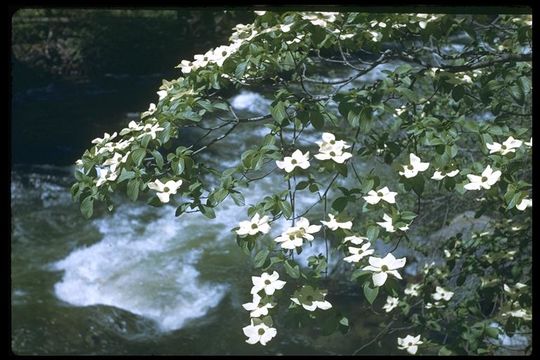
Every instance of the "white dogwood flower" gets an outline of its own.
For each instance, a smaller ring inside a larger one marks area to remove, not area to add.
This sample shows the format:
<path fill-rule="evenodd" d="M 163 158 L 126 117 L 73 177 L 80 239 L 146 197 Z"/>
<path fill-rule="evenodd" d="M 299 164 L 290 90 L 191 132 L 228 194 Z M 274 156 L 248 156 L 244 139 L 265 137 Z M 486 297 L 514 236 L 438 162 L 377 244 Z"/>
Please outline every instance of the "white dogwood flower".
<path fill-rule="evenodd" d="M 243 332 L 248 338 L 246 342 L 253 345 L 259 342 L 264 346 L 273 338 L 277 335 L 277 330 L 262 323 L 255 326 L 253 320 L 251 320 L 251 324 L 243 328 Z"/>
<path fill-rule="evenodd" d="M 178 189 L 182 184 L 182 180 L 176 180 L 178 181 L 170 180 L 163 184 L 158 178 L 153 182 L 149 182 L 148 187 L 153 190 L 157 191 L 157 196 L 162 203 L 168 203 L 170 199 L 170 195 L 176 194 Z"/>
<path fill-rule="evenodd" d="M 322 135 L 322 141 L 316 141 L 316 144 L 319 145 L 319 154 L 313 156 L 319 160 L 332 160 L 338 163 L 342 163 L 353 156 L 351 153 L 342 151 L 346 149 L 351 147 L 345 141 L 341 140 L 336 140 L 334 134 L 324 132 Z"/>
<path fill-rule="evenodd" d="M 264 234 L 268 233 L 270 230 L 270 226 L 267 221 L 269 220 L 268 216 L 264 216 L 261 218 L 257 212 L 251 219 L 252 220 L 242 221 L 239 224 L 239 228 L 236 232 L 240 237 L 244 237 L 248 235 L 254 235 L 260 232 Z"/>
<path fill-rule="evenodd" d="M 369 241 L 367 237 L 363 237 L 354 235 L 352 236 L 348 236 L 344 238 L 343 243 L 350 242 L 356 245 L 359 245 L 366 241 Z"/>
<path fill-rule="evenodd" d="M 523 198 L 520 203 L 516 205 L 516 208 L 521 211 L 523 211 L 528 207 L 532 207 L 532 199 L 528 198 Z"/>
<path fill-rule="evenodd" d="M 107 132 L 105 133 L 103 138 L 96 138 L 91 141 L 91 143 L 99 145 L 102 145 L 110 141 L 116 137 L 117 135 L 117 133 L 115 132 L 111 135 L 110 136 Z"/>
<path fill-rule="evenodd" d="M 408 335 L 404 338 L 399 338 L 399 336 L 397 340 L 398 344 L 398 349 L 402 350 L 406 350 L 409 354 L 413 355 L 417 353 L 418 345 L 424 344 L 423 343 L 420 339 L 421 335 L 414 337 L 412 335 Z"/>
<path fill-rule="evenodd" d="M 143 130 L 144 126 L 139 124 L 138 123 L 134 121 L 130 121 L 127 128 L 122 129 L 120 133 L 121 136 L 129 133 L 135 131 L 139 131 Z"/>
<path fill-rule="evenodd" d="M 518 294 L 520 290 L 526 287 L 527 287 L 527 285 L 519 282 L 512 287 L 515 289 L 513 289 L 509 286 L 507 284 L 503 284 L 503 288 L 505 292 L 509 293 L 510 295 L 514 295 Z"/>
<path fill-rule="evenodd" d="M 374 253 L 374 249 L 370 249 L 371 243 L 367 242 L 359 248 L 355 247 L 348 247 L 348 250 L 352 255 L 349 256 L 344 258 L 343 260 L 349 262 L 349 263 L 354 262 L 358 262 L 363 258 Z"/>
<path fill-rule="evenodd" d="M 280 26 L 280 30 L 283 32 L 289 32 L 291 29 L 291 25 L 293 24 L 280 24 L 282 25 L 278 25 Z"/>
<path fill-rule="evenodd" d="M 142 129 L 141 128 L 142 132 L 137 138 L 141 138 L 145 136 L 146 135 L 150 135 L 152 139 L 156 139 L 157 133 L 157 132 L 162 131 L 165 129 L 161 127 L 157 123 L 155 124 L 146 124 Z"/>
<path fill-rule="evenodd" d="M 486 189 L 490 189 L 492 185 L 494 185 L 499 179 L 502 174 L 500 170 L 493 171 L 489 164 L 480 176 L 469 174 L 467 176 L 470 182 L 470 183 L 463 186 L 467 190 L 481 190 L 482 188 Z"/>
<path fill-rule="evenodd" d="M 447 171 L 437 169 L 434 174 L 431 178 L 432 179 L 439 181 L 443 179 L 447 176 L 449 177 L 453 177 L 457 175 L 459 172 L 459 170 L 458 169 L 452 170 L 454 171 L 446 172 Z"/>
<path fill-rule="evenodd" d="M 328 151 L 332 150 L 339 151 L 350 148 L 350 144 L 349 146 L 345 141 L 341 140 L 337 140 L 335 139 L 335 135 L 331 133 L 326 132 L 322 134 L 322 141 L 315 141 L 315 142 L 319 147 L 319 151 Z"/>
<path fill-rule="evenodd" d="M 352 223 L 351 221 L 343 222 L 337 222 L 333 214 L 328 214 L 328 215 L 330 219 L 329 221 L 322 221 L 320 222 L 329 228 L 334 231 L 338 229 L 339 228 L 346 229 L 350 230 L 352 227 Z"/>
<path fill-rule="evenodd" d="M 155 104 L 154 103 L 150 103 L 147 111 L 142 113 L 141 116 L 141 118 L 144 118 L 148 116 L 153 115 L 157 108 Z"/>
<path fill-rule="evenodd" d="M 110 166 L 112 171 L 116 171 L 117 167 L 122 163 L 126 162 L 128 157 L 131 152 L 129 150 L 124 156 L 120 153 L 115 152 L 112 158 L 107 159 L 103 164 L 103 165 Z"/>
<path fill-rule="evenodd" d="M 218 47 L 213 51 L 212 55 L 211 60 L 219 66 L 221 67 L 226 59 L 231 55 L 237 50 L 236 46 L 229 46 L 223 45 Z"/>
<path fill-rule="evenodd" d="M 371 36 L 372 41 L 377 42 L 381 40 L 383 36 L 382 33 L 375 31 L 368 31 L 368 32 Z"/>
<path fill-rule="evenodd" d="M 341 163 L 343 163 L 347 160 L 352 157 L 352 154 L 348 152 L 345 152 L 341 150 L 340 151 L 336 150 L 331 150 L 327 151 L 322 151 L 314 156 L 316 159 L 321 160 L 331 160 L 337 163 L 343 164 Z"/>
<path fill-rule="evenodd" d="M 261 302 L 262 298 L 257 294 L 253 294 L 253 299 L 251 303 L 246 303 L 242 305 L 247 311 L 250 311 L 250 317 L 255 317 L 257 318 L 263 315 L 268 315 L 268 309 L 270 309 L 274 307 L 274 305 L 270 302 L 264 302 L 266 301 Z"/>
<path fill-rule="evenodd" d="M 419 296 L 418 290 L 420 289 L 421 285 L 422 284 L 409 284 L 404 291 L 405 294 L 414 297 Z"/>
<path fill-rule="evenodd" d="M 268 295 L 273 295 L 275 291 L 283 288 L 286 283 L 285 281 L 279 280 L 279 275 L 275 270 L 271 275 L 266 272 L 262 273 L 260 277 L 252 276 L 252 280 L 253 286 L 251 290 L 251 294 L 256 294 L 262 290 Z"/>
<path fill-rule="evenodd" d="M 454 294 L 454 292 L 449 291 L 439 286 L 436 287 L 436 292 L 431 295 L 434 300 L 438 301 L 442 300 L 449 301 L 452 297 Z"/>
<path fill-rule="evenodd" d="M 295 291 L 291 299 L 295 304 L 300 305 L 305 309 L 309 311 L 315 311 L 318 307 L 322 310 L 327 310 L 333 307 L 325 298 L 327 291 L 325 290 L 315 289 L 308 285 L 304 285 L 301 289 Z"/>
<path fill-rule="evenodd" d="M 292 227 L 283 233 L 278 237 L 274 239 L 276 242 L 281 243 L 281 248 L 288 249 L 292 250 L 303 245 L 303 239 L 302 234 L 296 227 Z"/>
<path fill-rule="evenodd" d="M 532 320 L 532 316 L 527 310 L 523 309 L 516 309 L 518 310 L 507 311 L 509 312 L 502 313 L 502 316 L 506 317 L 510 316 L 511 317 L 521 318 L 527 321 Z"/>
<path fill-rule="evenodd" d="M 309 221 L 307 218 L 301 217 L 296 223 L 296 224 L 295 228 L 300 232 L 301 236 L 307 240 L 311 241 L 315 238 L 311 234 L 317 233 L 320 230 L 322 226 L 320 225 L 310 225 Z"/>
<path fill-rule="evenodd" d="M 389 188 L 385 186 L 385 187 L 376 191 L 374 190 L 370 190 L 367 195 L 367 196 L 362 197 L 370 204 L 376 204 L 383 200 L 389 203 L 394 204 L 395 202 L 395 197 L 397 194 L 397 192 L 393 192 L 388 189 Z"/>
<path fill-rule="evenodd" d="M 406 258 L 396 259 L 390 252 L 383 258 L 379 258 L 371 256 L 368 260 L 370 265 L 363 268 L 363 270 L 372 271 L 373 273 L 372 278 L 374 286 L 379 287 L 383 285 L 386 281 L 388 277 L 388 273 L 398 279 L 403 279 L 397 270 L 398 269 L 404 267 L 406 262 Z"/>
<path fill-rule="evenodd" d="M 163 100 L 164 99 L 165 99 L 168 94 L 169 93 L 165 90 L 161 90 L 157 92 L 157 94 L 159 97 L 159 101 Z"/>
<path fill-rule="evenodd" d="M 393 224 L 393 220 L 392 219 L 389 215 L 385 214 L 383 214 L 383 222 L 377 222 L 377 224 L 384 228 L 385 228 L 386 231 L 391 232 L 395 232 L 396 230 Z M 404 231 L 408 230 L 410 226 L 406 225 L 404 226 L 399 228 L 399 230 Z"/>
<path fill-rule="evenodd" d="M 309 150 L 304 154 L 298 149 L 289 157 L 285 157 L 283 161 L 276 160 L 276 164 L 278 168 L 283 169 L 288 173 L 292 172 L 297 166 L 303 169 L 307 169 L 310 165 L 309 160 Z"/>
<path fill-rule="evenodd" d="M 429 166 L 429 163 L 425 162 L 421 162 L 421 160 L 419 157 L 412 153 L 410 153 L 409 157 L 410 161 L 408 165 L 403 165 L 403 171 L 399 171 L 399 174 L 406 177 L 406 178 L 410 178 L 414 177 L 419 173 L 417 172 L 422 172 L 426 170 Z"/>
<path fill-rule="evenodd" d="M 509 153 L 513 153 L 515 152 L 517 148 L 521 147 L 523 141 L 515 139 L 511 136 L 508 139 L 501 144 L 496 142 L 492 143 L 493 144 L 486 143 L 486 147 L 490 150 L 490 154 L 499 152 L 502 154 L 500 155 L 505 155 Z"/>
<path fill-rule="evenodd" d="M 396 307 L 397 307 L 399 302 L 399 298 L 398 297 L 394 297 L 388 296 L 385 304 L 383 307 L 383 308 L 386 312 L 390 312 L 391 311 Z"/>
<path fill-rule="evenodd" d="M 119 175 L 115 168 L 111 166 L 103 167 L 97 167 L 96 165 L 96 170 L 98 174 L 98 178 L 96 182 L 96 186 L 99 187 L 106 182 L 111 181 L 115 181 L 118 176 Z"/>

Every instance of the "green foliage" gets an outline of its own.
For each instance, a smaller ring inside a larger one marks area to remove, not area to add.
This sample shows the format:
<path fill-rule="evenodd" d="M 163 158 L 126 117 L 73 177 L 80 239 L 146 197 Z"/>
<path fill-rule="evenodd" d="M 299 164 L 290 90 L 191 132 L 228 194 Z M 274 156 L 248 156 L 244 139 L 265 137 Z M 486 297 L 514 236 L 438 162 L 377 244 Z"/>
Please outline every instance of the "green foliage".
<path fill-rule="evenodd" d="M 118 138 L 95 139 L 96 146 L 86 151 L 77 165 L 76 183 L 71 192 L 86 217 L 92 216 L 93 201 L 110 202 L 110 194 L 125 184 L 130 200 L 151 196 L 150 205 L 169 201 L 177 206 L 176 215 L 199 211 L 211 220 L 229 196 L 236 205 L 247 207 L 247 218 L 232 230 L 239 248 L 253 259 L 253 267 L 264 271 L 260 278 L 277 273 L 287 282 L 264 294 L 265 301 L 292 309 L 285 317 L 295 325 L 318 321 L 322 334 L 347 331 L 353 322 L 334 307 L 337 280 L 350 281 L 358 296 L 358 312 L 382 313 L 381 320 L 390 324 L 389 315 L 408 325 L 406 335 L 421 336 L 418 351 L 423 354 L 494 354 L 500 351 L 499 335 L 510 335 L 531 326 L 531 222 L 529 202 L 531 191 L 531 54 L 522 50 L 531 46 L 529 15 L 379 14 L 349 13 L 306 13 L 286 12 L 259 15 L 252 24 L 239 26 L 231 37 L 232 45 L 211 51 L 209 60 L 183 61 L 179 66 L 184 75 L 160 86 L 159 102 L 142 115 L 142 121 L 123 130 Z M 265 131 L 257 141 L 235 150 L 238 162 L 228 169 L 214 168 L 199 155 L 244 125 Z M 267 88 L 273 97 L 268 114 L 242 119 L 226 100 L 238 90 L 257 86 Z M 248 205 L 243 195 L 252 190 L 249 185 L 273 173 L 283 177 L 278 192 L 258 194 L 258 202 Z M 469 222 L 487 219 L 481 232 L 469 228 L 451 235 L 450 221 L 472 213 Z M 325 252 L 308 258 L 307 268 L 296 257 L 313 241 L 325 242 Z M 199 128 L 202 137 L 187 149 L 175 141 L 186 128 Z M 274 317 L 254 317 L 253 325 L 278 326 L 282 320 L 277 309 L 269 308 Z M 270 229 L 278 220 L 291 226 L 281 234 L 272 234 Z M 299 197 L 314 195 L 313 206 L 299 210 Z M 396 259 L 392 253 L 400 246 L 409 250 L 406 257 Z M 376 241 L 389 244 L 385 252 L 375 251 Z M 382 75 L 370 80 L 367 76 L 378 66 Z M 316 134 L 318 145 L 307 140 L 306 134 Z M 378 299 L 386 299 L 385 312 L 380 312 Z M 403 268 L 417 266 L 414 278 Z M 325 63 L 333 63 L 340 71 L 329 70 Z M 383 335 L 396 342 L 389 329 Z"/>

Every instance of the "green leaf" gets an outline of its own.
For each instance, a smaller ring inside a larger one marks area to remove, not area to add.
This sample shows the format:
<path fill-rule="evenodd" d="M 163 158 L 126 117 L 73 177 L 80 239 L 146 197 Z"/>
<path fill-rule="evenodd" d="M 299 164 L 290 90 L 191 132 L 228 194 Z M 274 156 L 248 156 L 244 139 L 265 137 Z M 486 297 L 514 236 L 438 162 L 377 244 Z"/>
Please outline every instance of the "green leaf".
<path fill-rule="evenodd" d="M 416 93 L 408 88 L 400 86 L 395 89 L 402 95 L 404 95 L 410 102 L 414 102 L 414 103 L 418 102 L 418 97 Z"/>
<path fill-rule="evenodd" d="M 255 255 L 254 260 L 254 264 L 255 268 L 259 268 L 263 266 L 270 252 L 268 249 L 264 249 Z"/>
<path fill-rule="evenodd" d="M 373 189 L 374 184 L 374 180 L 372 179 L 366 179 L 368 180 L 364 180 L 362 184 L 362 192 L 365 194 L 367 194 L 369 191 Z"/>
<path fill-rule="evenodd" d="M 415 193 L 419 196 L 421 196 L 424 190 L 425 180 L 423 176 L 419 174 L 413 178 L 410 179 L 410 182 Z"/>
<path fill-rule="evenodd" d="M 288 118 L 284 103 L 280 101 L 277 104 L 270 108 L 270 112 L 273 118 L 280 124 L 282 124 L 284 120 Z"/>
<path fill-rule="evenodd" d="M 404 64 L 399 66 L 394 70 L 394 73 L 400 75 L 404 74 L 408 72 L 412 69 L 412 66 L 408 64 Z"/>
<path fill-rule="evenodd" d="M 337 164 L 336 162 L 335 167 L 336 169 L 339 174 L 344 177 L 347 177 L 348 173 L 348 168 L 346 164 Z"/>
<path fill-rule="evenodd" d="M 322 130 L 324 127 L 324 119 L 323 117 L 319 112 L 315 111 L 310 111 L 309 114 L 309 116 L 311 123 L 315 129 L 320 130 Z"/>
<path fill-rule="evenodd" d="M 184 172 L 185 166 L 185 162 L 184 158 L 180 158 L 176 161 L 173 161 L 172 164 L 172 170 L 178 175 L 182 174 Z"/>
<path fill-rule="evenodd" d="M 293 267 L 290 263 L 290 261 L 285 261 L 284 264 L 284 268 L 287 274 L 292 277 L 292 278 L 297 279 L 300 277 L 300 270 L 298 265 L 296 263 Z"/>
<path fill-rule="evenodd" d="M 348 197 L 339 197 L 333 202 L 331 207 L 337 211 L 340 212 L 344 210 L 348 203 L 349 199 Z"/>
<path fill-rule="evenodd" d="M 134 201 L 138 198 L 140 183 L 141 182 L 137 179 L 132 179 L 128 182 L 127 187 L 127 195 L 130 200 Z"/>
<path fill-rule="evenodd" d="M 360 113 L 359 113 L 354 110 L 350 110 L 347 116 L 347 119 L 351 127 L 355 128 L 359 126 L 360 124 Z"/>
<path fill-rule="evenodd" d="M 208 206 L 206 206 L 202 204 L 198 205 L 199 209 L 203 215 L 210 219 L 214 219 L 216 217 L 214 209 Z"/>
<path fill-rule="evenodd" d="M 178 206 L 175 212 L 175 217 L 177 217 L 184 213 L 188 207 L 191 203 L 183 203 L 179 206 Z"/>
<path fill-rule="evenodd" d="M 287 201 L 281 201 L 280 200 L 279 205 L 283 213 L 284 217 L 288 219 L 289 218 L 292 216 L 292 209 L 291 204 Z"/>
<path fill-rule="evenodd" d="M 518 202 L 522 197 L 522 193 L 520 192 L 518 192 L 514 194 L 508 204 L 507 209 L 512 209 Z"/>
<path fill-rule="evenodd" d="M 302 181 L 300 182 L 296 185 L 295 190 L 302 190 L 306 188 L 309 184 L 309 182 L 307 181 Z"/>
<path fill-rule="evenodd" d="M 372 126 L 373 120 L 372 121 L 373 110 L 370 106 L 366 106 L 361 110 L 360 115 L 360 129 L 364 134 L 368 133 Z"/>
<path fill-rule="evenodd" d="M 499 329 L 494 327 L 486 327 L 485 330 L 486 335 L 492 338 L 497 338 L 499 334 Z"/>
<path fill-rule="evenodd" d="M 454 88 L 452 91 L 452 97 L 456 102 L 460 101 L 463 97 L 465 93 L 465 90 L 463 86 L 461 85 L 459 85 L 455 87 Z"/>
<path fill-rule="evenodd" d="M 142 162 L 146 153 L 146 150 L 141 148 L 135 150 L 133 150 L 131 154 L 131 157 L 133 161 L 136 166 L 140 166 L 140 165 Z"/>
<path fill-rule="evenodd" d="M 453 355 L 453 352 L 449 350 L 449 349 L 444 346 L 442 347 L 441 347 L 438 353 L 438 355 L 443 356 L 449 356 Z"/>
<path fill-rule="evenodd" d="M 363 288 L 364 295 L 369 303 L 372 305 L 377 296 L 379 291 L 379 287 L 371 288 L 369 284 L 369 282 L 365 282 Z"/>
<path fill-rule="evenodd" d="M 90 196 L 88 196 L 82 201 L 80 206 L 80 210 L 84 217 L 88 219 L 92 216 L 93 212 L 93 205 L 94 199 Z"/>
<path fill-rule="evenodd" d="M 240 206 L 244 206 L 245 204 L 245 200 L 243 195 L 239 192 L 231 192 L 230 195 L 236 205 Z"/>
<path fill-rule="evenodd" d="M 244 75 L 248 65 L 249 61 L 249 58 L 248 61 L 242 62 L 236 67 L 235 73 L 235 77 L 239 79 L 241 79 Z"/>
<path fill-rule="evenodd" d="M 367 231 L 367 237 L 369 240 L 369 241 L 373 243 L 377 238 L 380 230 L 378 226 L 370 226 Z"/>
<path fill-rule="evenodd" d="M 116 181 L 118 183 L 120 183 L 126 180 L 127 180 L 131 179 L 135 177 L 135 173 L 133 171 L 129 171 L 123 168 L 121 172 L 121 173 Z"/>
<path fill-rule="evenodd" d="M 353 281 L 359 278 L 372 274 L 372 272 L 366 270 L 358 269 L 354 271 L 351 276 L 351 280 Z"/>
<path fill-rule="evenodd" d="M 210 205 L 213 206 L 220 204 L 227 196 L 229 194 L 227 190 L 225 189 L 219 189 L 213 193 L 209 196 L 208 201 L 210 201 L 210 197 L 212 200 Z"/>
<path fill-rule="evenodd" d="M 156 161 L 156 163 L 159 169 L 161 170 L 164 164 L 164 160 L 163 157 L 159 151 L 155 150 L 154 150 L 151 152 Z"/>

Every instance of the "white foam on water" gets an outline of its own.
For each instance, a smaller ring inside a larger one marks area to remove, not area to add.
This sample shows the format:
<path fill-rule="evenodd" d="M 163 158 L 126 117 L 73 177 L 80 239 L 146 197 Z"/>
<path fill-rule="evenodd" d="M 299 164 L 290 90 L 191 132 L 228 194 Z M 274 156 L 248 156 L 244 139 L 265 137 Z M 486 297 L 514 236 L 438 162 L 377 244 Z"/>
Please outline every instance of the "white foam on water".
<path fill-rule="evenodd" d="M 92 246 L 75 250 L 64 259 L 53 264 L 53 269 L 65 271 L 63 279 L 54 286 L 55 294 L 62 300 L 76 306 L 107 305 L 123 309 L 140 316 L 154 320 L 162 331 L 167 331 L 182 328 L 188 320 L 204 316 L 212 308 L 217 306 L 227 291 L 228 285 L 200 281 L 196 265 L 202 255 L 204 244 L 199 248 L 193 248 L 193 243 L 198 237 L 191 225 L 174 218 L 174 208 L 168 206 L 158 209 L 154 209 L 144 206 L 127 205 L 119 207 L 115 215 L 94 221 L 103 236 L 102 240 Z M 139 222 L 140 217 L 148 215 L 152 210 L 159 217 L 145 226 Z M 200 229 L 200 233 L 206 230 Z"/>
<path fill-rule="evenodd" d="M 269 108 L 271 101 L 260 94 L 254 92 L 242 90 L 239 94 L 233 97 L 231 103 L 232 107 L 236 110 L 243 110 L 259 114 L 266 114 L 269 112 Z"/>

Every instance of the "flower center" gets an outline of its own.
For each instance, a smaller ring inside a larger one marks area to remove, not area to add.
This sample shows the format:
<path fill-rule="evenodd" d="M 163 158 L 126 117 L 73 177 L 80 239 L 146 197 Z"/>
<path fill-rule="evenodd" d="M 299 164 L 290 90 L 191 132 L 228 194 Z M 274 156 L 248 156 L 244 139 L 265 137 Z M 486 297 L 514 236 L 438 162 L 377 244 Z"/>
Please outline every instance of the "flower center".
<path fill-rule="evenodd" d="M 206 55 L 203 59 L 203 61 L 208 61 L 208 57 Z"/>
<path fill-rule="evenodd" d="M 252 224 L 251 227 L 253 229 L 257 229 L 258 227 L 258 225 L 256 224 Z"/>
<path fill-rule="evenodd" d="M 264 284 L 266 285 L 270 285 L 271 283 L 271 281 L 267 279 L 268 280 L 265 280 Z"/>
<path fill-rule="evenodd" d="M 409 347 L 413 345 L 412 342 L 409 342 L 408 345 Z M 261 328 L 261 330 L 262 330 L 262 329 Z M 259 331 L 260 331 L 260 330 L 259 329 Z"/>
<path fill-rule="evenodd" d="M 293 235 L 289 235 L 289 239 L 292 240 L 294 240 L 295 237 Z"/>
<path fill-rule="evenodd" d="M 328 154 L 330 154 L 330 156 L 333 156 L 331 157 L 336 156 L 336 153 L 333 151 L 332 151 Z"/>
<path fill-rule="evenodd" d="M 381 192 L 377 192 L 377 196 L 379 197 L 383 197 L 383 193 Z"/>
<path fill-rule="evenodd" d="M 258 330 L 258 334 L 262 336 L 265 332 L 266 331 L 262 328 L 261 328 L 259 329 Z"/>
<path fill-rule="evenodd" d="M 297 160 L 296 159 L 292 159 L 291 162 L 291 164 L 297 164 Z"/>
<path fill-rule="evenodd" d="M 150 128 L 146 128 L 145 131 L 145 132 L 149 132 L 152 130 Z"/>
<path fill-rule="evenodd" d="M 164 187 L 163 191 L 165 192 L 169 192 L 171 190 L 167 187 Z"/>
<path fill-rule="evenodd" d="M 502 150 L 506 150 L 507 149 L 506 145 L 502 145 L 501 148 Z"/>
<path fill-rule="evenodd" d="M 385 272 L 389 270 L 387 266 L 388 265 L 383 265 L 381 268 L 382 272 Z"/>
<path fill-rule="evenodd" d="M 227 52 L 226 51 L 222 51 L 222 57 L 226 56 L 227 54 Z"/>
<path fill-rule="evenodd" d="M 330 144 L 334 145 L 336 143 L 335 140 L 331 140 L 330 143 Z"/>
<path fill-rule="evenodd" d="M 407 168 L 408 170 L 412 170 L 415 168 L 411 165 L 408 165 Z"/>
<path fill-rule="evenodd" d="M 482 182 L 485 182 L 489 179 L 487 177 L 483 176 L 481 179 Z"/>

